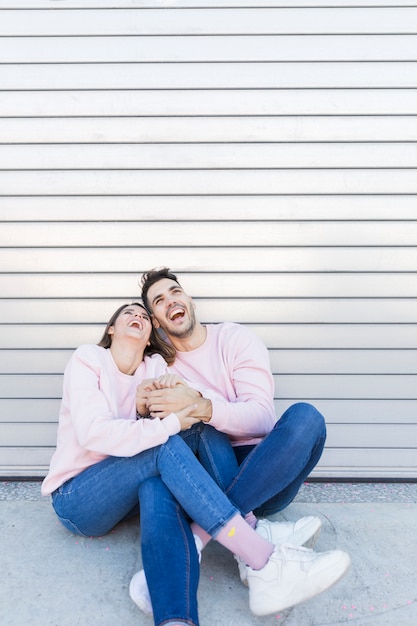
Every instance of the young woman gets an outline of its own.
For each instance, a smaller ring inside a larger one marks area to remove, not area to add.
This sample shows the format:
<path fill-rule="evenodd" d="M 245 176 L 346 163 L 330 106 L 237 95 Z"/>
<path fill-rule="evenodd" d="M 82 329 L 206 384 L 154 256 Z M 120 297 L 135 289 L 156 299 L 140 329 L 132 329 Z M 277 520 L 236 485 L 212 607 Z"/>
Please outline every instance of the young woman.
<path fill-rule="evenodd" d="M 99 345 L 83 345 L 75 351 L 65 371 L 56 450 L 52 458 L 49 472 L 42 484 L 42 494 L 51 494 L 54 509 L 61 523 L 70 531 L 83 536 L 98 536 L 108 533 L 117 523 L 131 515 L 138 505 L 140 488 L 145 480 L 160 476 L 168 489 L 194 522 L 247 564 L 251 610 L 257 614 L 271 613 L 296 603 L 301 595 L 306 600 L 306 588 L 311 597 L 333 584 L 346 571 L 348 556 L 339 551 L 319 555 L 306 550 L 303 566 L 292 572 L 288 582 L 283 581 L 281 572 L 284 561 L 291 562 L 291 548 L 285 554 L 251 528 L 196 458 L 194 452 L 207 453 L 206 460 L 210 461 L 212 438 L 220 434 L 189 415 L 195 407 L 191 406 L 161 419 L 146 419 L 142 381 L 164 376 L 166 364 L 159 351 L 169 360 L 169 350 L 154 335 L 148 313 L 140 303 L 121 306 L 110 319 Z M 154 623 L 174 626 L 185 624 L 198 626 L 197 606 L 187 608 L 187 614 L 159 615 L 154 606 Z M 190 447 L 179 434 L 194 428 L 200 428 L 197 437 L 190 437 Z M 228 447 L 220 448 L 221 440 L 216 440 L 213 448 L 218 456 L 228 455 Z M 319 573 L 320 589 L 313 583 Z"/>

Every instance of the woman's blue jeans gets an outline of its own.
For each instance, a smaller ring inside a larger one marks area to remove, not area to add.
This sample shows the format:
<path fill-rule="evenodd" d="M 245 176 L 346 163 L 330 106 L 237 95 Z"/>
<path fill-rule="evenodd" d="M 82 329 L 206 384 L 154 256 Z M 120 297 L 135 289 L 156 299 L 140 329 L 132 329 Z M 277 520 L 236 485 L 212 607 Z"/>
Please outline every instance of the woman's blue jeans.
<path fill-rule="evenodd" d="M 197 614 L 197 594 L 199 566 L 194 541 L 184 511 L 214 537 L 229 520 L 238 512 L 204 469 L 203 463 L 217 481 L 224 487 L 223 481 L 232 481 L 238 466 L 233 451 L 226 436 L 207 425 L 198 424 L 180 434 L 170 437 L 165 444 L 145 451 L 133 457 L 109 457 L 86 469 L 80 474 L 66 482 L 52 494 L 53 507 L 61 523 L 73 533 L 85 536 L 100 536 L 109 532 L 118 522 L 129 517 L 138 505 L 140 488 L 143 483 L 156 477 L 160 478 L 169 497 L 167 501 L 158 500 L 153 507 L 154 515 L 141 525 L 143 531 L 147 523 L 151 523 L 155 544 L 159 542 L 161 534 L 168 531 L 169 551 L 178 566 L 184 558 L 183 566 L 177 568 L 181 591 L 180 606 L 177 612 L 176 597 L 170 601 L 169 588 L 162 592 L 167 599 L 166 620 L 180 618 L 187 624 L 193 624 L 193 616 Z M 175 553 L 179 548 L 180 554 L 175 559 Z M 187 550 L 190 544 L 193 550 Z M 177 541 L 179 534 L 182 541 Z"/>
<path fill-rule="evenodd" d="M 244 514 L 254 510 L 257 515 L 268 515 L 282 510 L 293 500 L 302 484 L 320 459 L 326 438 L 325 418 L 309 403 L 297 403 L 288 408 L 269 435 L 259 445 L 234 448 L 240 466 L 237 474 L 226 489 L 226 494 L 233 504 Z M 140 497 L 142 543 L 142 557 L 153 606 L 155 624 L 161 626 L 174 617 L 180 618 L 187 624 L 198 626 L 197 603 L 195 597 L 199 574 L 195 551 L 195 543 L 191 535 L 186 515 L 162 481 L 158 478 L 153 478 L 141 484 Z M 161 525 L 156 528 L 153 522 L 157 516 Z M 170 609 L 175 606 L 175 613 Z"/>

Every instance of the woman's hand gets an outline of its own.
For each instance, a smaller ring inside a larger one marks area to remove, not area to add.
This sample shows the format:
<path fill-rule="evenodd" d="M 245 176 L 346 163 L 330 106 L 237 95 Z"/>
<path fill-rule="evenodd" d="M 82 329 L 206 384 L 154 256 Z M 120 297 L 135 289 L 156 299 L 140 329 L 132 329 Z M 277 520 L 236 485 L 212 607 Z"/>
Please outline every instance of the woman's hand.
<path fill-rule="evenodd" d="M 186 430 L 192 427 L 192 426 L 200 421 L 199 419 L 190 416 L 192 412 L 196 410 L 197 405 L 191 405 L 187 407 L 176 412 L 177 417 L 180 423 L 181 431 Z"/>
<path fill-rule="evenodd" d="M 154 379 L 146 379 L 148 380 L 143 380 L 141 384 L 137 386 L 136 393 L 136 408 L 137 414 L 143 417 L 147 417 L 149 414 L 148 402 L 149 400 L 151 391 L 154 389 Z"/>
<path fill-rule="evenodd" d="M 172 388 L 177 386 L 181 386 L 188 387 L 187 383 L 182 379 L 178 376 L 174 374 L 167 373 L 154 380 L 153 383 L 154 384 L 153 389 L 157 389 Z"/>

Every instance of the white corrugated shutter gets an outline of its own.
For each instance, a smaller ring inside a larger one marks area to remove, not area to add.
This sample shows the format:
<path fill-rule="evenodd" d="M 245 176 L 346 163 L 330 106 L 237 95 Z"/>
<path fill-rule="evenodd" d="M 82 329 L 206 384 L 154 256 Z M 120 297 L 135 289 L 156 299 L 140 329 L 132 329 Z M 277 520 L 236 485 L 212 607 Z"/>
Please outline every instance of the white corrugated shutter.
<path fill-rule="evenodd" d="M 248 0 L 96 1 L 0 0 L 0 476 L 43 476 L 54 447 L 63 369 L 71 351 L 82 342 L 97 342 L 103 325 L 117 305 L 138 296 L 137 282 L 143 270 L 166 264 L 179 274 L 186 289 L 194 295 L 202 321 L 234 320 L 250 326 L 268 345 L 276 381 L 277 413 L 296 400 L 310 400 L 324 412 L 328 425 L 328 443 L 315 477 L 417 477 L 417 357 L 417 3 L 373 1 L 266 1 L 260 6 Z"/>

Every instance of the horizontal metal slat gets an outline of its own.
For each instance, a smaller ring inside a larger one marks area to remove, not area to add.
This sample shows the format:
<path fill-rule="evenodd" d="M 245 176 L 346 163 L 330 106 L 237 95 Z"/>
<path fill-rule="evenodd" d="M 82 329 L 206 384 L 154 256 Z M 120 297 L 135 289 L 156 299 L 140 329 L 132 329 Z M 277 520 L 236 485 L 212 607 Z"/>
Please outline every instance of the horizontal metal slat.
<path fill-rule="evenodd" d="M 35 423 L 31 424 L 15 423 L 0 423 L 0 440 L 4 446 L 18 447 L 16 446 L 29 447 L 37 446 L 42 447 L 55 447 L 56 443 L 57 423 Z"/>
<path fill-rule="evenodd" d="M 252 144 L 258 142 L 343 142 L 409 142 L 417 140 L 417 115 L 399 116 L 308 116 L 264 116 L 258 117 L 212 117 L 208 116 L 194 117 L 108 117 L 14 118 L 0 119 L 0 142 L 7 144 L 36 144 L 83 143 L 100 144 L 100 150 L 103 143 L 176 143 L 235 142 Z"/>
<path fill-rule="evenodd" d="M 313 402 L 317 399 L 380 399 L 417 400 L 416 386 L 417 382 L 417 374 L 407 375 L 340 375 L 291 375 L 275 375 L 275 396 L 283 398 L 297 398 Z"/>
<path fill-rule="evenodd" d="M 38 350 L 22 349 L 20 350 L 0 350 L 0 375 L 3 374 L 62 374 L 67 363 L 72 353 L 72 350 Z"/>
<path fill-rule="evenodd" d="M 286 349 L 297 349 L 302 348 L 315 349 L 382 349 L 417 349 L 417 324 L 411 324 L 325 324 L 273 324 L 260 325 L 255 323 L 250 326 L 269 348 Z"/>
<path fill-rule="evenodd" d="M 254 300 L 247 298 L 232 299 L 202 300 L 194 299 L 200 318 L 218 322 L 225 320 L 243 323 L 284 324 L 288 323 L 295 324 L 413 324 L 417 318 L 417 299 L 372 299 L 368 298 L 346 299 L 331 299 L 323 298 L 319 300 L 305 298 L 276 300 L 261 298 Z M 29 307 L 22 307 L 22 300 L 4 300 L 0 318 L 0 324 L 14 324 L 18 321 L 22 324 L 44 323 L 75 324 L 94 324 L 107 312 L 107 319 L 124 302 L 119 299 L 93 299 L 32 300 Z"/>
<path fill-rule="evenodd" d="M 362 399 L 314 399 L 314 405 L 323 415 L 327 425 L 334 424 L 394 424 L 416 424 L 416 414 L 417 400 L 381 399 Z M 276 415 L 279 418 L 289 406 L 300 400 L 296 397 L 283 400 L 279 398 L 275 400 Z"/>
<path fill-rule="evenodd" d="M 79 171 L 58 171 L 0 172 L 0 188 L 3 195 L 23 196 L 80 195 L 158 195 L 162 192 L 167 195 L 230 195 L 312 194 L 417 194 L 417 177 L 415 169 L 373 169 L 361 170 L 349 169 L 333 170 L 316 170 L 245 170 L 243 175 L 242 170 L 152 171 L 117 171 L 113 170 Z"/>
<path fill-rule="evenodd" d="M 352 478 L 356 477 L 383 478 L 389 477 L 396 478 L 417 478 L 417 472 L 415 464 L 415 448 L 398 450 L 392 449 L 335 449 L 325 448 L 318 465 L 315 469 L 313 475 L 319 477 Z"/>
<path fill-rule="evenodd" d="M 112 64 L 64 64 L 0 65 L 0 80 L 1 90 L 62 90 L 175 89 L 304 89 L 308 88 L 333 89 L 362 89 L 417 88 L 417 61 L 377 62 L 364 62 L 358 63 L 353 62 L 333 63 L 300 62 L 287 64 L 273 63 L 175 63 L 167 64 L 161 63 L 133 64 L 126 63 Z"/>
<path fill-rule="evenodd" d="M 164 223 L 164 229 L 159 222 L 81 222 L 70 222 L 64 225 L 60 222 L 35 223 L 9 222 L 2 224 L 0 232 L 0 246 L 5 247 L 110 247 L 136 246 L 140 247 L 143 241 L 148 246 L 186 246 L 193 242 L 200 246 L 208 246 L 212 245 L 232 247 L 303 246 L 417 246 L 417 220 L 390 222 L 359 221 L 345 222 L 341 221 L 311 222 L 284 221 L 232 222 L 206 222 L 202 221 L 186 221 L 178 222 L 174 220 Z"/>
<path fill-rule="evenodd" d="M 375 449 L 381 448 L 402 449 L 408 449 L 411 442 L 416 440 L 417 432 L 417 425 L 403 425 L 395 427 L 389 424 L 341 425 L 332 424 L 328 429 L 328 434 L 326 442 L 326 447 L 331 449 L 360 448 Z M 32 424 L 12 423 L 0 423 L 0 440 L 3 446 L 16 446 L 29 447 L 33 446 L 46 447 L 52 447 L 56 445 L 56 437 L 57 425 L 53 423 L 36 423 Z"/>
<path fill-rule="evenodd" d="M 326 324 L 260 324 L 252 320 L 248 324 L 269 348 L 282 349 L 417 349 L 417 324 Z M 7 325 L 7 332 L 0 333 L 0 349 L 74 349 L 82 343 L 97 343 L 103 332 L 103 327 L 114 310 L 113 306 L 100 312 L 102 319 L 93 324 L 15 324 Z M 209 323 L 215 320 L 200 316 L 202 323 Z"/>
<path fill-rule="evenodd" d="M 417 272 L 391 273 L 337 273 L 292 272 L 288 273 L 260 272 L 244 273 L 194 272 L 196 273 L 181 272 L 179 278 L 186 291 L 194 297 L 213 298 L 313 298 L 417 298 Z M 120 274 L 105 273 L 95 274 L 91 273 L 63 275 L 59 273 L 44 274 L 32 272 L 21 274 L 0 274 L 0 293 L 9 298 L 20 299 L 24 293 L 24 300 L 31 298 L 124 298 L 139 295 L 140 272 Z"/>
<path fill-rule="evenodd" d="M 415 246 L 403 246 L 384 247 L 380 245 L 373 247 L 334 247 L 322 248 L 315 245 L 308 247 L 258 247 L 252 246 L 231 248 L 220 245 L 201 246 L 191 245 L 182 247 L 146 246 L 142 241 L 137 245 L 131 247 L 85 248 L 0 248 L 0 271 L 18 273 L 56 272 L 73 273 L 117 273 L 121 272 L 135 273 L 139 279 L 143 272 L 153 267 L 166 266 L 173 268 L 177 273 L 188 272 L 224 271 L 225 263 L 229 271 L 246 272 L 303 271 L 308 272 L 359 272 L 364 271 L 375 272 L 413 272 L 417 266 L 417 250 Z M 138 294 L 135 283 L 125 296 Z"/>
<path fill-rule="evenodd" d="M 398 450 L 383 449 L 384 464 L 381 464 L 381 451 L 373 449 L 325 449 L 323 455 L 313 473 L 315 477 L 345 478 L 378 477 L 417 478 L 417 472 L 415 468 L 415 452 L 414 448 Z M 44 447 L 40 448 L 30 447 L 26 448 L 18 447 L 0 448 L 0 476 L 42 477 L 46 475 L 50 459 L 55 448 Z"/>
<path fill-rule="evenodd" d="M 0 476 L 5 477 L 9 476 L 18 477 L 36 477 L 34 476 L 44 477 L 47 473 L 50 460 L 55 448 L 43 447 L 23 447 L 19 446 L 17 447 L 0 447 Z"/>
<path fill-rule="evenodd" d="M 156 145 L 126 144 L 106 145 L 8 145 L 0 146 L 0 170 L 127 170 L 136 169 L 155 170 L 174 169 L 178 170 L 233 169 L 299 169 L 322 168 L 332 169 L 365 168 L 417 168 L 417 142 L 372 142 L 348 143 L 336 142 L 328 143 L 319 141 L 314 143 L 253 143 L 247 144 L 233 143 Z"/>
<path fill-rule="evenodd" d="M 3 63 L 28 63 L 143 62 L 208 62 L 271 61 L 288 62 L 313 60 L 318 61 L 357 61 L 416 60 L 417 36 L 410 34 L 406 37 L 394 34 L 386 35 L 340 35 L 324 34 L 319 37 L 315 35 L 248 35 L 226 35 L 178 37 L 173 36 L 143 37 L 139 36 L 49 37 L 24 37 L 0 39 L 0 57 Z"/>
<path fill-rule="evenodd" d="M 248 32 L 261 34 L 318 33 L 341 33 L 345 34 L 358 33 L 416 33 L 417 13 L 415 7 L 366 8 L 354 10 L 342 7 L 337 10 L 315 7 L 313 12 L 296 8 L 261 8 L 253 6 L 239 9 L 240 20 L 236 19 L 236 8 L 223 8 L 220 16 L 217 8 L 173 10 L 166 11 L 136 8 L 138 10 L 114 9 L 110 11 L 95 9 L 49 11 L 39 10 L 31 12 L 31 20 L 23 20 L 21 10 L 9 10 L 4 12 L 0 21 L 0 35 L 6 36 L 85 35 L 174 35 L 243 34 Z"/>
<path fill-rule="evenodd" d="M 7 332 L 0 333 L 0 349 L 67 349 L 74 350 L 79 345 L 86 343 L 98 343 L 102 335 L 105 324 L 104 320 L 95 324 L 70 325 L 60 324 L 55 325 L 45 324 L 40 325 L 26 324 L 21 325 L 15 324 L 7 326 Z M 107 312 L 109 318 L 113 310 L 113 308 Z"/>
<path fill-rule="evenodd" d="M 62 382 L 63 376 L 54 374 L 42 375 L 20 375 L 0 375 L 0 398 L 32 398 L 30 399 L 41 398 L 56 399 L 62 397 Z"/>
<path fill-rule="evenodd" d="M 56 398 L 52 399 L 46 398 L 39 398 L 35 399 L 31 398 L 2 398 L 0 401 L 0 422 L 18 422 L 30 424 L 35 424 L 39 422 L 47 422 L 56 423 L 58 420 L 61 398 Z"/>
<path fill-rule="evenodd" d="M 167 10 L 190 8 L 210 9 L 229 8 L 254 8 L 253 0 L 177 0 L 175 5 L 161 6 L 160 0 L 142 0 L 140 6 L 133 8 L 138 9 L 169 9 Z M 114 0 L 66 0 L 65 5 L 51 5 L 50 0 L 36 0 L 36 8 L 60 11 L 66 11 L 70 9 L 81 9 L 85 10 L 98 9 L 115 9 Z M 26 9 L 33 9 L 33 4 L 28 0 L 0 0 L 0 8 L 25 10 Z M 262 7 L 269 7 L 277 9 L 282 8 L 289 9 L 288 0 L 263 0 Z M 367 0 L 365 8 L 376 7 L 393 7 L 393 0 Z M 339 0 L 338 7 L 359 9 L 357 0 Z M 132 3 L 128 0 L 119 0 L 117 9 L 132 9 Z M 296 7 L 311 9 L 311 0 L 297 0 Z M 334 7 L 334 0 L 321 0 L 320 7 Z M 415 0 L 402 0 L 401 6 L 415 6 Z"/>
<path fill-rule="evenodd" d="M 299 350 L 290 350 L 270 349 L 270 358 L 272 370 L 277 376 L 278 386 L 280 374 L 327 374 L 331 375 L 356 374 L 360 375 L 373 374 L 417 374 L 417 354 L 415 350 L 386 350 L 382 349 L 372 350 L 329 350 L 323 349 Z"/>
<path fill-rule="evenodd" d="M 327 425 L 334 424 L 361 424 L 365 423 L 378 424 L 407 424 L 415 424 L 417 400 L 366 399 L 315 399 L 314 404 L 324 415 Z M 14 421 L 25 423 L 48 422 L 57 423 L 61 398 L 52 399 L 44 398 L 24 398 L 0 399 L 0 422 L 6 422 Z M 277 419 L 282 415 L 289 405 L 299 401 L 298 397 L 287 399 L 276 398 L 275 403 Z"/>
<path fill-rule="evenodd" d="M 416 220 L 416 195 L 376 196 L 361 195 L 354 196 L 332 195 L 302 196 L 297 194 L 281 196 L 258 196 L 255 203 L 252 196 L 167 196 L 161 195 L 141 197 L 133 196 L 73 196 L 51 197 L 46 196 L 28 197 L 2 197 L 1 202 L 1 221 L 61 222 L 87 221 L 110 222 L 148 221 L 161 223 L 172 220 L 173 214 L 180 221 L 198 222 L 203 215 L 205 221 L 259 221 L 263 220 L 284 221 L 299 221 L 344 220 L 361 222 L 368 220 L 385 221 Z M 395 257 L 391 261 L 389 267 L 395 269 L 399 267 Z M 363 258 L 360 265 L 366 272 L 366 262 Z M 242 267 L 244 260 L 240 258 L 238 266 Z M 335 257 L 344 253 L 341 249 Z M 416 267 L 415 263 L 411 262 L 410 267 Z M 105 261 L 101 258 L 101 267 Z M 270 258 L 267 267 L 271 266 Z M 379 262 L 384 263 L 384 257 Z"/>
<path fill-rule="evenodd" d="M 416 424 L 416 414 L 417 400 L 362 399 L 315 399 L 314 404 L 324 415 L 327 425 L 334 424 L 393 424 L 394 419 L 396 424 Z M 26 423 L 46 422 L 57 423 L 61 399 L 58 397 L 53 399 L 43 398 L 24 398 L 0 399 L 0 422 L 6 422 L 12 421 Z M 299 397 L 288 399 L 276 398 L 275 403 L 277 419 L 282 415 L 289 405 L 299 401 Z"/>
<path fill-rule="evenodd" d="M 416 89 L 380 89 L 376 92 L 373 88 L 355 89 L 274 89 L 242 90 L 218 89 L 210 91 L 193 89 L 185 90 L 162 90 L 159 85 L 158 90 L 94 90 L 90 88 L 84 91 L 64 90 L 59 92 L 49 84 L 50 91 L 40 93 L 33 89 L 30 93 L 16 91 L 2 92 L 0 100 L 0 116 L 13 117 L 38 116 L 42 118 L 50 116 L 56 117 L 69 116 L 162 116 L 183 116 L 280 115 L 416 115 Z"/>
<path fill-rule="evenodd" d="M 373 350 L 301 349 L 294 350 L 282 349 L 270 349 L 270 358 L 272 370 L 278 377 L 282 374 L 365 374 L 417 374 L 417 351 L 412 349 L 402 350 L 392 350 L 377 349 Z M 61 374 L 65 367 L 72 353 L 71 349 L 50 350 L 25 349 L 13 350 L 0 350 L 0 374 Z"/>

